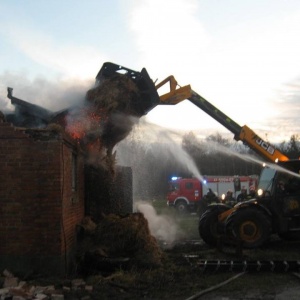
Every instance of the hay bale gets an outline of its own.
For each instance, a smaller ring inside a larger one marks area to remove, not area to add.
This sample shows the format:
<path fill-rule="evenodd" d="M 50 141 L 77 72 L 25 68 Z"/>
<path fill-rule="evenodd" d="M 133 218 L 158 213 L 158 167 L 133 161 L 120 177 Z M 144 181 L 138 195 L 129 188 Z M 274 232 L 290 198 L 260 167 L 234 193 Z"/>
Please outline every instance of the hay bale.
<path fill-rule="evenodd" d="M 137 109 L 134 104 L 140 100 L 140 94 L 138 89 L 134 82 L 128 77 L 123 75 L 116 74 L 116 75 L 104 81 L 96 87 L 88 91 L 86 97 L 87 101 L 94 107 L 97 113 L 101 115 L 105 111 L 107 115 L 118 112 L 121 112 L 127 115 L 137 115 Z"/>
<path fill-rule="evenodd" d="M 97 225 L 92 219 L 90 216 L 85 216 L 81 222 L 78 226 L 82 229 L 84 230 L 84 234 L 87 235 L 94 235 L 95 231 L 97 227 Z"/>
<path fill-rule="evenodd" d="M 142 213 L 133 213 L 123 217 L 118 215 L 111 214 L 103 218 L 97 226 L 95 233 L 95 240 L 97 244 L 101 244 L 102 247 L 109 249 L 109 255 L 112 256 L 124 255 L 136 259 L 141 260 L 136 263 L 148 264 L 147 263 L 159 264 L 162 253 L 155 239 L 151 234 L 147 221 Z M 144 258 L 147 252 L 147 262 Z M 136 257 L 142 253 L 141 257 Z"/>
<path fill-rule="evenodd" d="M 89 243 L 89 249 L 86 249 L 89 265 L 91 264 L 91 258 L 93 258 L 95 262 L 104 257 L 115 258 L 126 257 L 130 259 L 131 265 L 142 267 L 155 267 L 160 266 L 163 254 L 155 238 L 151 235 L 147 220 L 142 213 L 134 213 L 122 216 L 111 214 L 106 216 L 98 223 L 93 236 L 93 248 Z"/>
<path fill-rule="evenodd" d="M 140 116 L 140 107 L 136 104 L 139 103 L 141 98 L 139 90 L 133 81 L 127 76 L 117 74 L 111 78 L 106 80 L 96 87 L 88 91 L 86 95 L 86 99 L 95 114 L 101 116 L 101 126 L 102 130 L 100 138 L 104 145 L 111 152 L 113 147 L 127 136 L 130 132 L 136 121 L 131 117 L 134 117 Z"/>

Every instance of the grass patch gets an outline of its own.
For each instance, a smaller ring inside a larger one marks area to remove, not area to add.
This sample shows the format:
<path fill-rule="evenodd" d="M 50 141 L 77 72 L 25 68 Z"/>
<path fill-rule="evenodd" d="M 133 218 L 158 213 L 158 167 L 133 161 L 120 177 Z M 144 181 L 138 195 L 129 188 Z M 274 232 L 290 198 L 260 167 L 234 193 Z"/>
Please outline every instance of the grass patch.
<path fill-rule="evenodd" d="M 158 215 L 164 214 L 169 215 L 174 215 L 176 212 L 174 208 L 170 207 L 167 205 L 167 201 L 164 199 L 156 199 L 151 202 L 152 205 L 155 209 Z"/>
<path fill-rule="evenodd" d="M 168 207 L 167 204 L 166 200 L 160 199 L 158 200 L 153 200 L 152 204 L 157 214 L 161 216 L 166 216 L 174 220 L 181 234 L 184 239 L 199 239 L 198 226 L 199 218 L 197 214 L 188 214 L 190 213 L 180 215 L 176 210 L 174 207 Z"/>
<path fill-rule="evenodd" d="M 198 217 L 196 216 L 185 216 L 187 217 L 182 217 L 177 219 L 180 230 L 185 234 L 186 239 L 199 239 L 198 224 Z"/>

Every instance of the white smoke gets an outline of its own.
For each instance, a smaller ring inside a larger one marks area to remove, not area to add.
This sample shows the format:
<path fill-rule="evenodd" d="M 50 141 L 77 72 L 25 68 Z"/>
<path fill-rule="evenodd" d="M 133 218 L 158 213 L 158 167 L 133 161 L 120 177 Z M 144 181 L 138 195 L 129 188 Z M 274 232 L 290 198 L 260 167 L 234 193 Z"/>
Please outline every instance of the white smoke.
<path fill-rule="evenodd" d="M 174 242 L 181 236 L 181 231 L 176 222 L 177 221 L 173 219 L 168 215 L 157 215 L 156 211 L 152 205 L 148 203 L 142 202 L 138 202 L 134 205 L 136 205 L 136 211 L 143 213 L 144 217 L 147 219 L 149 227 L 151 233 L 156 239 L 160 241 L 164 241 L 165 243 L 171 247 Z"/>
<path fill-rule="evenodd" d="M 0 110 L 5 111 L 13 111 L 14 107 L 10 103 L 10 99 L 7 98 L 7 87 L 13 88 L 13 96 L 33 104 L 35 104 L 55 112 L 67 108 L 79 105 L 84 101 L 86 93 L 94 84 L 94 79 L 86 80 L 80 80 L 73 78 L 74 79 L 63 80 L 55 79 L 49 80 L 43 77 L 32 79 L 21 73 L 17 74 L 8 73 L 0 74 Z"/>

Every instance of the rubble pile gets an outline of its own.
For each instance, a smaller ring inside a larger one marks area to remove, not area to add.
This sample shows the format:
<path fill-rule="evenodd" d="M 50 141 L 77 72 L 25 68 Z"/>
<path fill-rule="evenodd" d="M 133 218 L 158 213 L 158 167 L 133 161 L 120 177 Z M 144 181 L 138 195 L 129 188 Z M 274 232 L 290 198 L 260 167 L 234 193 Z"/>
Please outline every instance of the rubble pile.
<path fill-rule="evenodd" d="M 122 265 L 126 267 L 130 267 L 134 266 L 141 267 L 157 267 L 161 265 L 163 253 L 156 240 L 151 234 L 149 229 L 148 222 L 142 213 L 134 213 L 122 216 L 112 214 L 105 216 L 96 224 L 87 216 L 79 227 L 81 230 L 78 255 L 79 259 L 79 269 L 86 273 L 92 272 L 96 269 L 104 271 Z"/>
<path fill-rule="evenodd" d="M 79 278 L 68 280 L 57 285 L 52 284 L 48 285 L 37 285 L 30 282 L 21 280 L 17 277 L 7 270 L 4 270 L 3 275 L 3 280 L 2 289 L 0 286 L 0 299 L 11 300 L 9 299 L 18 300 L 56 300 L 73 299 L 72 295 L 80 295 L 82 300 L 85 296 L 87 300 L 90 299 L 90 295 L 93 291 L 93 286 L 86 283 L 83 279 Z M 78 299 L 77 297 L 74 299 Z"/>

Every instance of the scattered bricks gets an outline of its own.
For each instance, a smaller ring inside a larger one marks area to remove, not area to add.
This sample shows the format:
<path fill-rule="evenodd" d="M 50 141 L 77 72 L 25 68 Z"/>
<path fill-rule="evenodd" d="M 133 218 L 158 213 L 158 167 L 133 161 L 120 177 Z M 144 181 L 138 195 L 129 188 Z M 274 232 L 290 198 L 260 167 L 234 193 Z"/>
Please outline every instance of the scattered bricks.
<path fill-rule="evenodd" d="M 13 297 L 9 294 L 8 294 L 1 296 L 0 300 L 1 299 L 2 300 L 12 300 Z"/>
<path fill-rule="evenodd" d="M 35 292 L 36 294 L 40 294 L 44 293 L 44 291 L 48 288 L 44 286 L 36 286 L 35 288 Z"/>
<path fill-rule="evenodd" d="M 0 290 L 0 299 L 3 300 L 13 300 L 33 299 L 35 291 L 35 287 L 31 285 L 28 285 L 26 281 L 21 281 L 18 283 L 19 280 L 10 273 L 8 272 L 4 272 L 7 277 L 4 280 L 4 285 L 7 286 Z"/>
<path fill-rule="evenodd" d="M 53 295 L 60 295 L 64 292 L 63 291 L 62 289 L 55 289 L 53 285 L 51 288 L 50 286 L 48 290 L 48 288 L 44 290 L 44 292 L 43 293 L 49 297 L 51 299 L 53 299 Z"/>
<path fill-rule="evenodd" d="M 37 300 L 47 300 L 50 298 L 48 296 L 42 293 L 37 293 L 39 294 L 36 294 L 34 299 Z"/>
<path fill-rule="evenodd" d="M 14 277 L 13 274 L 6 269 L 3 271 L 3 275 L 6 277 Z"/>
<path fill-rule="evenodd" d="M 25 300 L 27 299 L 21 296 L 14 296 L 13 295 L 12 300 Z"/>
<path fill-rule="evenodd" d="M 93 286 L 89 285 L 86 285 L 85 288 L 86 291 L 91 292 L 93 291 Z"/>
<path fill-rule="evenodd" d="M 63 294 L 63 290 L 61 289 L 56 289 L 58 290 L 53 290 L 49 293 L 45 291 L 46 296 L 47 294 L 52 300 L 53 295 L 59 295 Z"/>
<path fill-rule="evenodd" d="M 64 300 L 64 295 L 60 294 L 52 294 L 51 296 L 51 300 Z"/>
<path fill-rule="evenodd" d="M 86 295 L 88 296 L 85 296 L 79 299 L 82 300 L 87 300 L 91 299 L 90 296 Z"/>
<path fill-rule="evenodd" d="M 50 285 L 45 287 L 44 288 L 44 293 L 54 293 L 55 289 L 55 286 L 54 285 Z"/>
<path fill-rule="evenodd" d="M 2 299 L 5 295 L 9 293 L 9 288 L 4 288 L 0 289 L 0 299 L 2 300 Z"/>
<path fill-rule="evenodd" d="M 5 277 L 3 286 L 4 288 L 9 287 L 17 287 L 18 285 L 19 279 L 16 277 Z"/>
<path fill-rule="evenodd" d="M 71 288 L 66 286 L 63 286 L 63 291 L 66 292 L 70 292 L 71 290 Z"/>
<path fill-rule="evenodd" d="M 84 285 L 85 287 L 85 281 L 82 279 L 73 279 L 71 285 L 72 283 L 72 289 L 75 290 L 76 290 L 83 287 Z"/>
<path fill-rule="evenodd" d="M 30 295 L 34 295 L 32 294 L 36 293 L 35 288 L 35 286 L 31 286 L 29 287 L 28 288 L 28 294 Z"/>
<path fill-rule="evenodd" d="M 20 288 L 25 288 L 27 285 L 26 281 L 20 281 L 18 285 L 18 288 L 22 289 Z"/>
<path fill-rule="evenodd" d="M 6 269 L 3 272 L 4 277 L 5 275 L 3 286 L 3 288 L 6 288 L 17 287 L 19 283 L 19 279 L 16 277 L 14 277 L 14 275 Z"/>
<path fill-rule="evenodd" d="M 14 297 L 20 297 L 26 299 L 30 297 L 26 291 L 22 289 L 20 289 L 16 287 L 17 288 L 12 288 L 9 290 L 9 294 L 10 294 Z"/>

